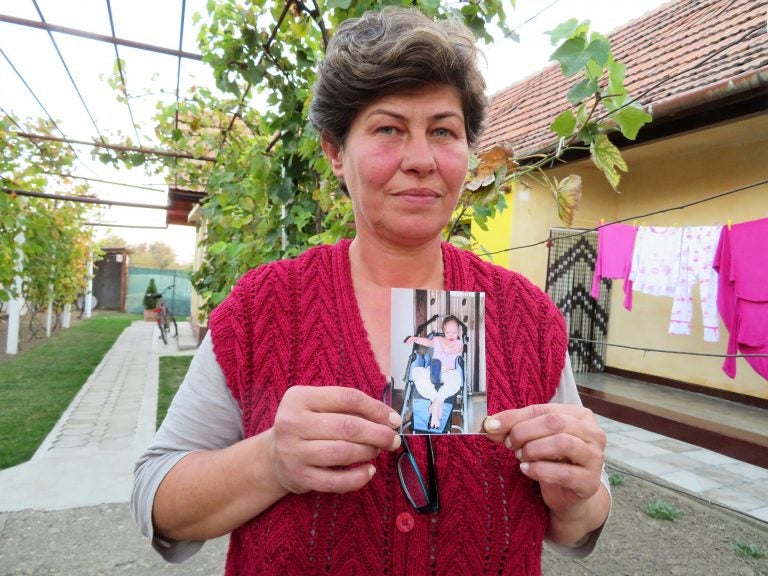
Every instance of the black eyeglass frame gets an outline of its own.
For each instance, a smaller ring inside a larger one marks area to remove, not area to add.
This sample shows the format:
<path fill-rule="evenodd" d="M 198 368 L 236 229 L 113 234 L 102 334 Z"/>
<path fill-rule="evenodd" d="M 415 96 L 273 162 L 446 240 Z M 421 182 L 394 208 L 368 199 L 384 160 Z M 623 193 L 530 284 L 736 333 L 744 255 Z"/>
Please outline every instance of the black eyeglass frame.
<path fill-rule="evenodd" d="M 397 468 L 398 476 L 402 490 L 411 505 L 418 513 L 425 514 L 434 514 L 438 513 L 440 508 L 437 476 L 432 439 L 430 435 L 426 435 L 427 449 L 427 482 L 425 483 L 423 475 L 409 446 L 408 441 L 405 435 L 401 435 L 402 441 L 403 451 L 399 456 L 397 462 Z M 426 504 L 422 506 L 417 505 L 407 486 L 402 470 L 403 465 L 410 465 L 419 482 Z M 407 464 L 404 464 L 404 458 Z"/>
<path fill-rule="evenodd" d="M 403 451 L 398 457 L 396 465 L 399 481 L 403 492 L 410 504 L 420 514 L 435 514 L 439 512 L 439 495 L 437 479 L 437 472 L 431 435 L 426 434 L 427 450 L 427 478 L 426 482 L 419 466 L 408 444 L 407 435 L 403 433 L 403 423 L 401 423 L 400 432 L 402 443 Z M 407 484 L 403 476 L 403 466 L 410 466 L 418 481 L 426 502 L 423 506 L 417 505 L 412 495 L 408 489 Z M 381 401 L 390 406 L 394 385 L 391 379 L 384 388 Z"/>

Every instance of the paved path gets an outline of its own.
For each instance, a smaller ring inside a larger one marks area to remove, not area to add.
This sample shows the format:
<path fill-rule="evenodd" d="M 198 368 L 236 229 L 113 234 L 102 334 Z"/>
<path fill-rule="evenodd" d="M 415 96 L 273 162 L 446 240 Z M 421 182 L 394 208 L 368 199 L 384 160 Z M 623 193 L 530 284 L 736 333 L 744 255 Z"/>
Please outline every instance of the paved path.
<path fill-rule="evenodd" d="M 180 324 L 181 346 L 173 339 L 166 346 L 159 340 L 156 324 L 136 321 L 123 332 L 87 381 L 30 461 L 12 468 L 0 471 L 0 512 L 23 510 L 54 510 L 129 501 L 134 463 L 154 434 L 157 402 L 158 358 L 161 354 L 174 354 L 184 347 L 185 336 L 189 330 L 188 324 Z"/>

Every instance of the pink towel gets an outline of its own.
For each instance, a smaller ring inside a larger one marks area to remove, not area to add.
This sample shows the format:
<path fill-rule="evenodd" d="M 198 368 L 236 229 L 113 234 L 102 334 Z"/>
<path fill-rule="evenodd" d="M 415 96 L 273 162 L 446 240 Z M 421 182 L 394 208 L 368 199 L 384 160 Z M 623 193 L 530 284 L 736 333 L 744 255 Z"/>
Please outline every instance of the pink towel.
<path fill-rule="evenodd" d="M 612 224 L 598 228 L 598 249 L 593 282 L 590 294 L 595 299 L 599 298 L 600 282 L 601 278 L 624 279 L 623 290 L 625 295 L 624 304 L 625 309 L 632 310 L 632 283 L 629 277 L 631 269 L 632 257 L 637 230 L 635 227 L 623 224 Z"/>

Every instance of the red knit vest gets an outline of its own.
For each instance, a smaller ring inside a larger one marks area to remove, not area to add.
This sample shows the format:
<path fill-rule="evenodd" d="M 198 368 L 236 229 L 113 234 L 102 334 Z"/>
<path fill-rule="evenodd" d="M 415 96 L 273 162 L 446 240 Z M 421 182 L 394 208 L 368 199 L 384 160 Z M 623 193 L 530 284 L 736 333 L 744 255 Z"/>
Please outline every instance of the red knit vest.
<path fill-rule="evenodd" d="M 366 487 L 355 493 L 289 495 L 232 533 L 226 568 L 229 576 L 333 574 L 338 575 L 541 575 L 541 554 L 548 518 L 537 484 L 521 474 L 513 452 L 480 436 L 445 436 L 433 438 L 441 504 L 439 514 L 417 514 L 404 498 L 395 470 L 396 455 L 384 452 L 376 460 L 377 473 Z M 312 249 L 295 259 L 275 262 L 247 273 L 229 296 L 211 315 L 210 324 L 215 353 L 231 391 L 242 410 L 246 437 L 269 429 L 284 391 L 291 385 L 335 385 L 356 387 L 380 399 L 386 382 L 377 365 L 355 300 L 348 256 L 349 241 Z M 444 289 L 486 293 L 486 364 L 489 413 L 549 401 L 558 385 L 568 344 L 563 319 L 548 297 L 520 275 L 484 262 L 471 254 L 443 244 Z M 425 471 L 423 439 L 416 436 L 410 444 Z"/>

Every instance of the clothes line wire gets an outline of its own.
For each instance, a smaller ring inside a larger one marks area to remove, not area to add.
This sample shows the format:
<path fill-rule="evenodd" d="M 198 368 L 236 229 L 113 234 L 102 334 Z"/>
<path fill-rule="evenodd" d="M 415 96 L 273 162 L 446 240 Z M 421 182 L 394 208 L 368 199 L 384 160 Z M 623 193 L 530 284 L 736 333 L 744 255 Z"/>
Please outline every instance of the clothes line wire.
<path fill-rule="evenodd" d="M 712 201 L 726 196 L 757 187 L 768 184 L 768 178 L 760 181 L 698 200 L 681 205 L 662 209 L 650 212 L 608 222 L 592 228 L 582 230 L 569 235 L 560 237 L 556 239 L 552 238 L 547 238 L 540 241 L 525 245 L 515 246 L 491 252 L 485 252 L 489 255 L 493 255 L 546 244 L 549 242 L 558 241 L 585 235 L 588 233 L 597 231 L 604 226 L 636 220 L 660 214 L 684 209 L 696 205 Z"/>
<path fill-rule="evenodd" d="M 615 347 L 646 352 L 662 353 L 684 355 L 723 358 L 759 358 L 768 357 L 768 354 L 727 354 L 705 353 L 660 349 L 647 348 L 627 345 L 615 344 L 594 340 L 578 338 L 569 338 L 569 341 L 596 344 L 603 346 Z"/>

